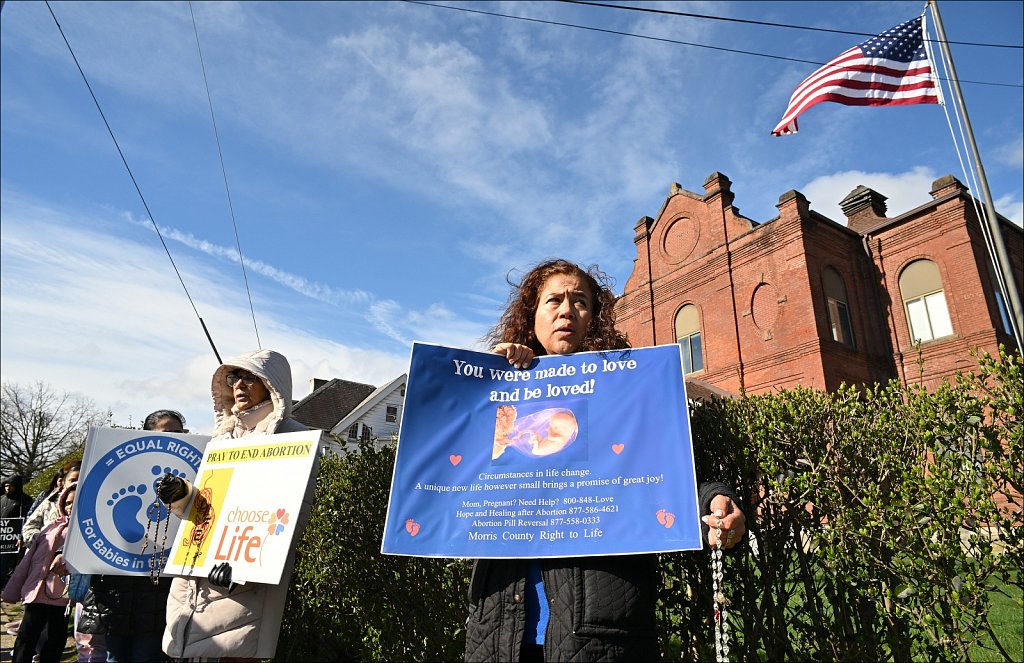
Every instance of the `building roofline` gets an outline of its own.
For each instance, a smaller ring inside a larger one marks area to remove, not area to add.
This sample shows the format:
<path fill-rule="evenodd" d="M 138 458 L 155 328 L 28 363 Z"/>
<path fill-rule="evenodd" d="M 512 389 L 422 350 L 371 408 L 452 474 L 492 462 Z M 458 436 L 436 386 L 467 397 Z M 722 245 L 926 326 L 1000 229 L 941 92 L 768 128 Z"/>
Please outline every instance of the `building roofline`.
<path fill-rule="evenodd" d="M 403 373 L 386 384 L 379 387 L 342 418 L 338 422 L 329 432 L 331 434 L 339 435 L 346 430 L 356 421 L 393 391 L 398 385 L 407 382 L 407 374 Z"/>
<path fill-rule="evenodd" d="M 919 206 L 894 217 L 882 220 L 878 224 L 866 228 L 861 234 L 868 235 L 883 231 L 919 215 L 932 211 L 940 205 L 951 200 L 961 197 L 974 200 L 982 211 L 985 205 L 970 193 L 967 188 L 955 190 L 926 202 Z M 1019 232 L 1024 232 L 1024 230 L 996 210 L 997 219 L 1001 224 Z M 964 203 L 970 205 L 969 200 Z"/>

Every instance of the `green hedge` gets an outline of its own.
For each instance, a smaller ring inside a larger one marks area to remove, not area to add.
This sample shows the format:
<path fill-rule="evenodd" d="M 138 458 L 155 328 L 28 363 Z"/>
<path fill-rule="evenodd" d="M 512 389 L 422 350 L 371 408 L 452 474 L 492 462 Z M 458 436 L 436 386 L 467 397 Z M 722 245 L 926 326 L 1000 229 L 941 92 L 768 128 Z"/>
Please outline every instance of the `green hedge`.
<path fill-rule="evenodd" d="M 699 475 L 733 484 L 748 507 L 753 545 L 726 559 L 726 588 L 733 660 L 1016 660 L 1020 655 L 988 621 L 992 591 L 1010 592 L 1019 607 L 1024 545 L 1021 516 L 1024 467 L 1021 419 L 1023 382 L 1021 357 L 1005 354 L 979 357 L 978 369 L 933 392 L 891 385 L 826 393 L 804 389 L 698 405 L 691 412 Z M 359 452 L 322 460 L 314 514 L 301 544 L 278 654 L 280 660 L 460 660 L 462 655 L 469 563 L 387 556 L 378 553 L 395 451 L 362 445 Z M 675 660 L 714 660 L 710 566 L 708 553 L 662 554 L 662 584 L 658 609 L 663 652 Z"/>
<path fill-rule="evenodd" d="M 379 554 L 395 452 L 391 445 L 378 450 L 371 444 L 352 444 L 349 449 L 358 452 L 326 457 L 321 461 L 312 516 L 298 551 L 276 659 L 288 661 L 407 660 L 461 660 L 470 564 L 466 561 L 402 557 Z"/>

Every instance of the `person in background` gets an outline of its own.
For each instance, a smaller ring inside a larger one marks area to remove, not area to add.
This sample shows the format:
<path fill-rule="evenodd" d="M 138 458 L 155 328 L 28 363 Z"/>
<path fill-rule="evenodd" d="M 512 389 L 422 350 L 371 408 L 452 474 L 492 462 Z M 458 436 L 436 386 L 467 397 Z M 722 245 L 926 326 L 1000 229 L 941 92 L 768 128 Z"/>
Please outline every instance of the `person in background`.
<path fill-rule="evenodd" d="M 3 493 L 0 497 L 0 518 L 4 523 L 4 529 L 13 533 L 17 538 L 16 542 L 6 544 L 16 549 L 0 554 L 0 585 L 6 582 L 18 563 L 23 547 L 23 542 L 20 535 L 23 519 L 27 516 L 32 500 L 22 490 L 23 481 L 21 475 L 13 475 L 3 479 Z"/>
<path fill-rule="evenodd" d="M 89 590 L 82 602 L 76 629 L 76 642 L 78 633 L 91 635 L 89 643 L 96 650 L 105 644 L 106 654 L 105 660 L 109 663 L 158 663 L 163 660 L 161 641 L 166 621 L 167 600 L 171 579 L 140 576 L 92 575 Z M 185 429 L 185 418 L 176 410 L 162 409 L 149 414 L 144 421 L 143 430 L 156 432 L 183 433 Z"/>
<path fill-rule="evenodd" d="M 66 475 L 73 470 L 77 472 L 81 465 L 80 461 L 73 460 L 65 463 L 58 472 L 54 474 L 48 487 L 39 493 L 33 501 L 21 526 L 20 535 L 23 550 L 30 546 L 34 537 L 57 516 L 56 499 L 64 488 Z M 21 620 L 15 620 L 7 623 L 7 632 L 12 635 L 16 635 L 21 624 Z M 40 648 L 44 645 L 40 639 Z"/>
<path fill-rule="evenodd" d="M 231 585 L 229 565 L 214 567 L 209 578 L 180 576 L 173 579 L 167 605 L 167 624 L 163 639 L 164 652 L 174 658 L 217 657 L 264 659 L 274 657 L 293 565 L 295 548 L 309 515 L 315 481 L 312 474 L 307 480 L 305 496 L 281 580 L 277 585 L 252 582 L 239 586 Z M 292 379 L 290 366 L 285 356 L 270 350 L 258 350 L 228 360 L 213 374 L 212 387 L 215 422 L 212 441 L 259 435 L 309 430 L 291 417 L 292 399 Z M 177 516 L 184 518 L 190 515 L 189 507 L 197 493 L 195 486 L 177 476 L 166 474 L 157 487 L 157 494 Z"/>
<path fill-rule="evenodd" d="M 77 486 L 76 482 L 67 482 L 56 503 L 60 515 L 35 537 L 29 550 L 2 591 L 2 600 L 11 603 L 24 601 L 25 611 L 15 642 L 12 655 L 14 663 L 31 663 L 41 636 L 43 644 L 38 656 L 39 663 L 59 663 L 67 638 L 67 599 L 64 595 L 66 585 L 62 577 L 69 573 L 63 562 L 63 547 Z"/>
<path fill-rule="evenodd" d="M 534 559 L 476 559 L 469 589 L 470 613 L 466 626 L 465 661 L 646 661 L 659 659 L 655 609 L 659 579 L 656 554 Z M 487 337 L 496 353 L 501 354 L 517 369 L 528 368 L 536 356 L 629 348 L 627 338 L 614 327 L 614 296 L 603 273 L 595 266 L 586 270 L 567 260 L 549 260 L 534 267 L 512 291 L 507 308 Z M 706 482 L 699 485 L 699 503 L 704 522 L 703 533 L 712 547 L 722 536 L 725 549 L 738 545 L 745 533 L 745 518 L 736 496 L 721 482 Z"/>
<path fill-rule="evenodd" d="M 45 498 L 49 496 L 56 490 L 58 492 L 63 489 L 64 478 L 69 471 L 80 467 L 80 461 L 71 460 L 64 463 L 60 469 L 52 476 L 49 486 L 38 493 L 34 499 L 28 513 L 32 514 Z"/>
<path fill-rule="evenodd" d="M 29 513 L 22 530 L 22 537 L 26 547 L 31 546 L 32 541 L 43 529 L 62 516 L 57 503 L 59 497 L 63 491 L 65 486 L 78 481 L 81 465 L 81 460 L 74 460 L 66 463 L 63 467 L 58 476 L 55 489 L 45 498 L 39 504 L 36 508 Z"/>
<path fill-rule="evenodd" d="M 28 510 L 28 514 L 32 514 L 41 503 L 56 490 L 62 487 L 63 477 L 67 470 L 66 466 L 62 468 L 52 476 L 48 486 L 39 492 L 32 501 L 31 505 Z"/>

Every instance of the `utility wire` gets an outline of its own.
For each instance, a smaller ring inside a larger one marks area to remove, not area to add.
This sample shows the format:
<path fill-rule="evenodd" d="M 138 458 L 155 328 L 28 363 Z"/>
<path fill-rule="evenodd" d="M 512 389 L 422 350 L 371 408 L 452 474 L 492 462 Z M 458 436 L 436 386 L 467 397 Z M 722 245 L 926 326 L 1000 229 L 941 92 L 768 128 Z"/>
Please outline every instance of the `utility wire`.
<path fill-rule="evenodd" d="M 737 23 L 831 33 L 870 37 L 875 37 L 878 33 L 869 33 L 771 22 L 720 16 L 705 15 L 693 13 L 633 6 L 618 5 L 582 0 L 557 0 L 565 3 L 643 12 Z M 950 44 L 1024 50 L 1024 45 L 1000 44 L 956 41 L 946 41 Z M 938 42 L 937 38 L 928 40 Z"/>
<path fill-rule="evenodd" d="M 199 57 L 205 85 L 218 154 L 222 171 L 227 200 L 236 242 L 237 252 L 250 307 L 258 348 L 262 350 L 262 345 L 260 340 L 251 293 L 248 282 L 237 226 L 220 140 L 207 76 L 196 23 L 191 0 L 188 3 L 193 25 Z"/>
<path fill-rule="evenodd" d="M 462 7 L 456 7 L 412 0 L 403 0 L 407 3 L 471 13 L 487 15 L 524 21 L 572 28 L 643 39 L 729 52 L 811 64 L 824 64 L 819 62 L 782 56 L 776 56 L 738 49 L 733 49 L 652 36 L 562 22 L 517 16 Z"/>
<path fill-rule="evenodd" d="M 415 0 L 402 0 L 405 2 L 430 7 L 498 17 L 557 26 L 565 27 L 661 42 L 766 58 L 821 66 L 827 63 L 821 61 L 774 55 L 739 49 L 735 49 L 653 36 L 556 21 L 517 16 L 468 8 L 437 4 Z M 965 80 L 961 79 L 960 82 L 992 86 L 1018 88 L 1024 88 L 1022 84 L 999 83 Z"/>
<path fill-rule="evenodd" d="M 134 186 L 172 266 L 213 350 L 218 362 L 223 363 L 211 336 L 205 324 L 202 319 L 177 267 L 161 232 L 152 214 L 139 185 L 114 134 L 110 125 L 90 84 L 48 0 L 44 1 L 73 59 L 103 121 Z"/>

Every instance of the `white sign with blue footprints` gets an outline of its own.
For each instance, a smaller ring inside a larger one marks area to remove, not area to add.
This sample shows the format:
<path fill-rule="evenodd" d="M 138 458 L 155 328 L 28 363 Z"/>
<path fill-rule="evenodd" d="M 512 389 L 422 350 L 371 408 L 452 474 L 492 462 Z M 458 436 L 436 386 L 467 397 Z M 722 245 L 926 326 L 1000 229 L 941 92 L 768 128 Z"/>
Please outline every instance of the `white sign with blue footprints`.
<path fill-rule="evenodd" d="M 167 472 L 193 482 L 209 437 L 205 436 L 121 429 L 91 428 L 87 439 L 79 484 L 65 547 L 65 560 L 76 572 L 112 575 L 147 575 L 162 566 L 180 523 L 156 497 L 155 485 Z"/>

